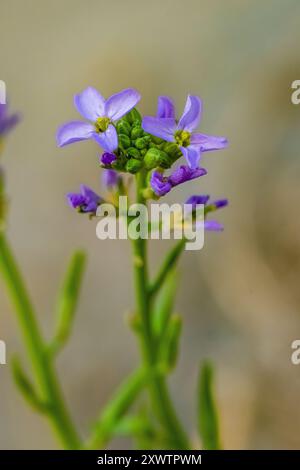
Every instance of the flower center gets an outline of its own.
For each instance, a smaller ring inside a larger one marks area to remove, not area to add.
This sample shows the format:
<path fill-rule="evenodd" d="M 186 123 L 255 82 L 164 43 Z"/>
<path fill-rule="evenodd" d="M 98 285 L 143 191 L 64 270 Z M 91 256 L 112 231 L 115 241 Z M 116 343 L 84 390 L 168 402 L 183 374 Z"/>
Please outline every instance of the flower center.
<path fill-rule="evenodd" d="M 183 130 L 179 130 L 175 132 L 175 140 L 178 145 L 184 147 L 186 147 L 190 145 L 190 136 L 192 135 L 188 132 Z"/>
<path fill-rule="evenodd" d="M 99 133 L 105 132 L 107 129 L 109 125 L 110 121 L 110 119 L 106 117 L 100 117 L 96 119 L 95 125 L 96 131 Z"/>

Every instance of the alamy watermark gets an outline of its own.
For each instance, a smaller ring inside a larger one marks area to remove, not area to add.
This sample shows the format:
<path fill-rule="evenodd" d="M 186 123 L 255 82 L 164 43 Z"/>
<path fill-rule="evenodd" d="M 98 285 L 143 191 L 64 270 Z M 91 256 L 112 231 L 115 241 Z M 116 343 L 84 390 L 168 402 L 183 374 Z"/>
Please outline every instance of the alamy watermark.
<path fill-rule="evenodd" d="M 291 95 L 291 102 L 295 105 L 299 105 L 300 103 L 300 80 L 294 80 L 291 85 L 291 88 L 294 90 Z"/>
<path fill-rule="evenodd" d="M 297 339 L 292 342 L 291 347 L 293 350 L 292 354 L 291 355 L 291 361 L 293 365 L 299 365 L 300 363 L 300 340 L 298 339 Z"/>
<path fill-rule="evenodd" d="M 110 239 L 129 239 L 133 240 L 140 239 L 167 239 L 186 240 L 185 247 L 186 250 L 199 250 L 203 248 L 204 244 L 204 205 L 180 204 L 175 204 L 159 203 L 151 204 L 149 209 L 145 204 L 133 204 L 128 207 L 128 200 L 127 196 L 120 196 L 117 210 L 115 205 L 108 203 L 102 203 L 97 210 L 97 217 L 102 219 L 97 223 L 96 232 L 97 237 L 101 240 Z"/>
<path fill-rule="evenodd" d="M 0 104 L 6 104 L 6 85 L 4 81 L 2 80 L 0 80 Z"/>
<path fill-rule="evenodd" d="M 0 340 L 0 365 L 5 365 L 6 363 L 6 343 L 2 340 Z"/>

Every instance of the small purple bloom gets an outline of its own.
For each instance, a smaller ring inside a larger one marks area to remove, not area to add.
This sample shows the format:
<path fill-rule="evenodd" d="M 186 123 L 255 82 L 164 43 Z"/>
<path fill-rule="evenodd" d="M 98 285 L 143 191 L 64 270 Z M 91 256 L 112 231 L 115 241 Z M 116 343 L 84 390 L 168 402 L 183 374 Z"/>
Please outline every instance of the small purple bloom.
<path fill-rule="evenodd" d="M 112 189 L 117 186 L 118 182 L 119 182 L 120 176 L 118 172 L 112 169 L 105 169 L 103 172 L 102 177 L 103 183 L 106 187 L 108 189 Z"/>
<path fill-rule="evenodd" d="M 210 197 L 209 195 L 193 195 L 189 197 L 185 203 L 185 204 L 189 205 L 193 205 L 192 206 L 193 211 L 195 209 L 197 205 L 201 205 L 201 204 L 205 205 L 208 201 Z"/>
<path fill-rule="evenodd" d="M 198 96 L 188 95 L 183 114 L 178 121 L 175 118 L 174 106 L 171 99 L 163 96 L 159 97 L 157 115 L 156 117 L 147 116 L 143 118 L 142 125 L 143 129 L 148 133 L 168 141 L 177 143 L 187 162 L 190 168 L 197 168 L 201 155 L 203 152 L 221 149 L 227 146 L 228 142 L 226 138 L 197 133 L 193 133 L 199 124 L 202 110 L 202 102 Z"/>
<path fill-rule="evenodd" d="M 57 132 L 57 144 L 61 147 L 71 143 L 83 140 L 92 139 L 96 140 L 106 151 L 113 152 L 118 146 L 118 138 L 116 130 L 113 123 L 118 120 L 130 111 L 137 104 L 140 99 L 140 95 L 136 90 L 129 88 L 113 95 L 106 100 L 96 89 L 89 87 L 80 94 L 74 96 L 74 104 L 78 112 L 90 122 L 74 121 L 65 124 L 60 127 Z"/>
<path fill-rule="evenodd" d="M 228 199 L 220 199 L 208 204 L 210 197 L 209 195 L 191 195 L 184 204 L 192 205 L 192 210 L 196 210 L 198 205 L 202 204 L 205 206 L 204 210 L 204 214 L 211 212 L 228 205 Z M 210 231 L 221 231 L 225 228 L 218 221 L 212 220 L 205 220 L 196 222 L 196 228 L 201 229 L 204 225 L 204 229 Z"/>
<path fill-rule="evenodd" d="M 203 222 L 199 222 L 200 225 L 201 223 L 203 227 L 204 224 L 204 229 L 208 231 L 222 231 L 224 230 L 224 226 L 217 221 L 215 220 L 205 220 L 203 224 Z M 200 226 L 197 227 L 200 228 Z"/>
<path fill-rule="evenodd" d="M 80 193 L 67 193 L 67 199 L 71 207 L 77 209 L 81 212 L 87 213 L 96 214 L 97 208 L 101 202 L 102 198 L 86 185 L 80 185 Z"/>
<path fill-rule="evenodd" d="M 150 183 L 153 190 L 157 196 L 163 196 L 169 192 L 172 188 L 172 186 L 168 179 L 168 177 L 164 177 L 163 174 L 157 171 L 153 171 L 151 176 Z"/>
<path fill-rule="evenodd" d="M 228 200 L 226 199 L 219 199 L 221 200 L 217 200 L 212 203 L 215 207 L 217 209 L 224 207 L 226 207 L 228 204 Z"/>
<path fill-rule="evenodd" d="M 109 165 L 114 162 L 117 158 L 115 154 L 107 152 L 104 152 L 100 158 L 101 163 L 104 165 Z"/>
<path fill-rule="evenodd" d="M 163 196 L 169 192 L 173 187 L 201 176 L 206 175 L 207 171 L 203 168 L 192 169 L 187 166 L 182 165 L 176 169 L 170 176 L 166 177 L 161 173 L 157 171 L 152 172 L 150 183 L 152 188 L 156 195 Z"/>
<path fill-rule="evenodd" d="M 211 202 L 208 204 L 210 197 L 209 195 L 192 195 L 186 200 L 185 204 L 189 204 L 193 206 L 193 209 L 196 208 L 196 205 L 204 204 L 206 207 L 206 212 L 211 212 L 228 205 L 228 199 L 221 199 Z"/>
<path fill-rule="evenodd" d="M 0 138 L 8 134 L 17 124 L 20 120 L 20 115 L 16 113 L 9 115 L 8 112 L 8 105 L 6 104 L 0 104 Z"/>
<path fill-rule="evenodd" d="M 172 186 L 176 186 L 177 185 L 191 180 L 207 174 L 207 171 L 203 168 L 199 168 L 191 169 L 190 167 L 183 165 L 182 165 L 177 168 L 174 171 L 169 177 L 169 180 Z"/>

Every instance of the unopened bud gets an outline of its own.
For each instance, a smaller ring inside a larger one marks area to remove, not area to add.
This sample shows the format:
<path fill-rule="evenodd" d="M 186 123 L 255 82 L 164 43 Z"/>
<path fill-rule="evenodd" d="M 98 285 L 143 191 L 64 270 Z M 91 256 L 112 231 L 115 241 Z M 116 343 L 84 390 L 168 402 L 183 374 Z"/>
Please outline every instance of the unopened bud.
<path fill-rule="evenodd" d="M 130 112 L 126 114 L 126 118 L 129 123 L 130 124 L 135 125 L 141 123 L 142 118 L 141 117 L 140 113 L 138 112 L 136 108 L 133 108 Z"/>
<path fill-rule="evenodd" d="M 146 135 L 145 137 L 141 137 L 136 140 L 135 142 L 135 146 L 139 149 L 141 150 L 142 149 L 146 148 L 148 144 L 149 141 L 149 137 L 148 139 Z"/>
<path fill-rule="evenodd" d="M 131 141 L 127 134 L 119 134 L 118 137 L 120 145 L 125 149 L 131 146 Z"/>
<path fill-rule="evenodd" d="M 171 166 L 172 162 L 168 154 L 165 152 L 159 149 L 155 148 L 150 148 L 147 152 L 144 158 L 144 161 L 146 169 L 150 170 L 159 167 L 164 168 L 168 168 Z"/>
<path fill-rule="evenodd" d="M 126 163 L 126 170 L 130 173 L 134 174 L 138 172 L 141 168 L 142 166 L 142 162 L 143 161 L 132 158 Z"/>
<path fill-rule="evenodd" d="M 157 145 L 161 144 L 162 142 L 163 144 L 163 139 L 160 138 L 155 136 L 151 136 L 151 139 L 153 142 L 154 143 Z"/>
<path fill-rule="evenodd" d="M 143 136 L 144 132 L 143 129 L 139 126 L 135 127 L 133 127 L 131 131 L 131 139 L 134 140 L 138 139 L 138 138 Z"/>
<path fill-rule="evenodd" d="M 138 149 L 134 147 L 129 147 L 131 148 L 128 148 L 126 152 L 128 156 L 136 159 L 141 159 L 141 155 Z"/>
<path fill-rule="evenodd" d="M 166 142 L 162 147 L 163 150 L 171 157 L 172 161 L 173 162 L 174 162 L 182 156 L 182 153 L 179 147 L 175 143 L 171 142 Z"/>
<path fill-rule="evenodd" d="M 124 134 L 128 136 L 130 135 L 131 129 L 131 128 L 129 124 L 126 120 L 122 119 L 117 123 L 117 125 L 116 126 L 118 134 Z"/>

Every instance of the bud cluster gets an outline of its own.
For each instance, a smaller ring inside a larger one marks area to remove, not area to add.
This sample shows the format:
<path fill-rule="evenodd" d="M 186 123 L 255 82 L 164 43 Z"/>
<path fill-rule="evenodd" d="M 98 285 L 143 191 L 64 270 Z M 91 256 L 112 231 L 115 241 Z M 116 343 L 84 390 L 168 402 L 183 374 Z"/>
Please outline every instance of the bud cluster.
<path fill-rule="evenodd" d="M 114 152 L 117 158 L 112 163 L 108 164 L 102 163 L 103 168 L 111 168 L 117 170 L 134 174 L 143 169 L 150 171 L 155 168 L 169 169 L 176 160 L 180 158 L 182 154 L 177 145 L 171 142 L 167 142 L 162 139 L 151 135 L 145 132 L 142 127 L 142 118 L 138 111 L 134 108 L 115 124 L 118 137 L 118 149 Z"/>

